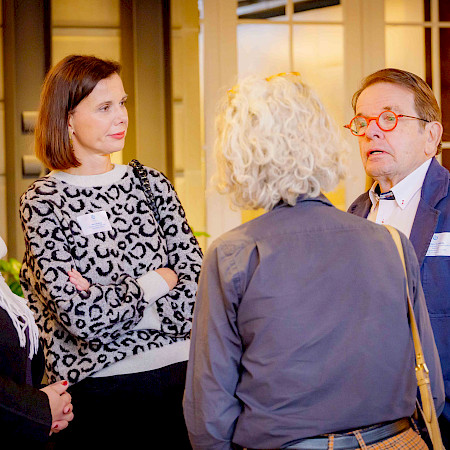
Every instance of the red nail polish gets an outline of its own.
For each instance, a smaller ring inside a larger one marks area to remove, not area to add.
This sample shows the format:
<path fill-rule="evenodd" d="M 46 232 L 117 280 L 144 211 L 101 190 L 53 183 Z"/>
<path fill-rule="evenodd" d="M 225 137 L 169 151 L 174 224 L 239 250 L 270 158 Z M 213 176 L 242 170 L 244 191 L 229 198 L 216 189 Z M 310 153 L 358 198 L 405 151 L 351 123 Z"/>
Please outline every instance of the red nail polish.
<path fill-rule="evenodd" d="M 68 384 L 68 381 L 64 381 L 61 383 L 65 386 L 69 385 Z"/>
<path fill-rule="evenodd" d="M 58 428 L 58 424 L 55 424 L 53 428 L 56 429 Z"/>

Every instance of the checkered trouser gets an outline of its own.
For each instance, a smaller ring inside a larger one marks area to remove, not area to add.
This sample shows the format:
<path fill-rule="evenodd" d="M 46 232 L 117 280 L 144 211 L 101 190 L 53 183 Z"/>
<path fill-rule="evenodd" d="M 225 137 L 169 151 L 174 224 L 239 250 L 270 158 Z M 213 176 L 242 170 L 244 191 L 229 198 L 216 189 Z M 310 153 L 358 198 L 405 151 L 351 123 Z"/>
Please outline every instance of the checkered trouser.
<path fill-rule="evenodd" d="M 366 445 L 363 440 L 359 431 L 354 431 L 353 433 L 358 441 L 359 445 L 358 449 L 369 450 L 398 450 L 402 449 L 407 450 L 428 450 L 428 447 L 417 432 L 412 428 L 411 428 L 397 435 L 380 442 L 369 445 Z M 329 435 L 328 450 L 334 450 L 334 435 Z"/>

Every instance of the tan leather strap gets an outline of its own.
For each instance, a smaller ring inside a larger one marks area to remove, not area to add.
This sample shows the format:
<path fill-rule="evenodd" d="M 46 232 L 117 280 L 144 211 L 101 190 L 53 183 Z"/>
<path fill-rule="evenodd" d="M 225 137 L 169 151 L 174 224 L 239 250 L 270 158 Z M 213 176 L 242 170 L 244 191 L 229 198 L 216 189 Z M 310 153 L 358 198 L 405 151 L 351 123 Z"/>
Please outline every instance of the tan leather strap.
<path fill-rule="evenodd" d="M 415 369 L 417 382 L 421 396 L 422 408 L 422 413 L 435 450 L 444 450 L 442 442 L 433 399 L 431 392 L 429 374 L 425 361 L 417 325 L 409 293 L 408 280 L 403 248 L 398 230 L 389 225 L 385 225 L 392 237 L 397 248 L 405 272 L 408 308 L 409 317 L 411 330 L 414 344 L 416 360 L 416 365 Z"/>

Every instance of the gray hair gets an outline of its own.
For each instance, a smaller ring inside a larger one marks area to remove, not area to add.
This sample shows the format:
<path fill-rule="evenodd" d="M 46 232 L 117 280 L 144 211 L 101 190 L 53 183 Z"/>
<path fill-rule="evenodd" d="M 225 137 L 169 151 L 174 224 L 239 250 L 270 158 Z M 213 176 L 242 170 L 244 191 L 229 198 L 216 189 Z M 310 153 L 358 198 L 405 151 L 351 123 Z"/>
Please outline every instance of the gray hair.
<path fill-rule="evenodd" d="M 344 176 L 345 168 L 343 161 L 346 153 L 342 138 L 333 122 L 315 93 L 294 74 L 281 74 L 267 79 L 260 79 L 252 76 L 245 79 L 237 86 L 233 88 L 221 102 L 216 120 L 217 134 L 215 144 L 218 171 L 214 178 L 214 184 L 219 192 L 228 194 L 232 203 L 236 206 L 245 209 L 272 209 L 280 200 L 294 206 L 298 195 L 303 194 L 309 197 L 317 197 L 321 191 L 332 191 Z"/>

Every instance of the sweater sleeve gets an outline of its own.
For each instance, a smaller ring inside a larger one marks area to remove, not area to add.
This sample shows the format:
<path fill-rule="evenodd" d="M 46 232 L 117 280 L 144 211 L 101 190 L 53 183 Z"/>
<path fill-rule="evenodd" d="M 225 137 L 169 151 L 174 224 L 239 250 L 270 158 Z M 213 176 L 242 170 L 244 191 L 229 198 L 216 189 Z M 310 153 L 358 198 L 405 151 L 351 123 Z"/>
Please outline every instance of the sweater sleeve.
<path fill-rule="evenodd" d="M 169 260 L 169 266 L 178 275 L 178 283 L 169 293 L 156 301 L 157 311 L 161 319 L 161 328 L 164 333 L 177 337 L 188 337 L 191 329 L 193 309 L 194 305 L 198 279 L 202 262 L 202 253 L 197 241 L 186 219 L 185 212 L 177 195 L 169 180 L 160 172 L 146 168 L 160 217 L 159 224 L 163 232 L 166 241 Z"/>
<path fill-rule="evenodd" d="M 126 274 L 120 275 L 112 285 L 92 284 L 88 292 L 78 291 L 68 278 L 67 272 L 76 266 L 67 237 L 71 231 L 65 229 L 66 225 L 60 221 L 54 211 L 54 205 L 38 196 L 30 196 L 25 193 L 21 200 L 20 209 L 20 216 L 23 229 L 26 249 L 21 275 L 21 281 L 24 291 L 29 295 L 38 295 L 57 322 L 71 334 L 86 341 L 99 341 L 103 343 L 114 341 L 118 336 L 131 329 L 141 320 L 143 312 L 148 303 L 145 299 L 144 293 L 138 282 L 132 277 Z"/>
<path fill-rule="evenodd" d="M 149 306 L 153 304 L 157 299 L 169 292 L 169 287 L 167 283 L 162 276 L 155 271 L 150 271 L 137 279 L 138 283 L 143 290 L 145 299 L 149 302 Z"/>

